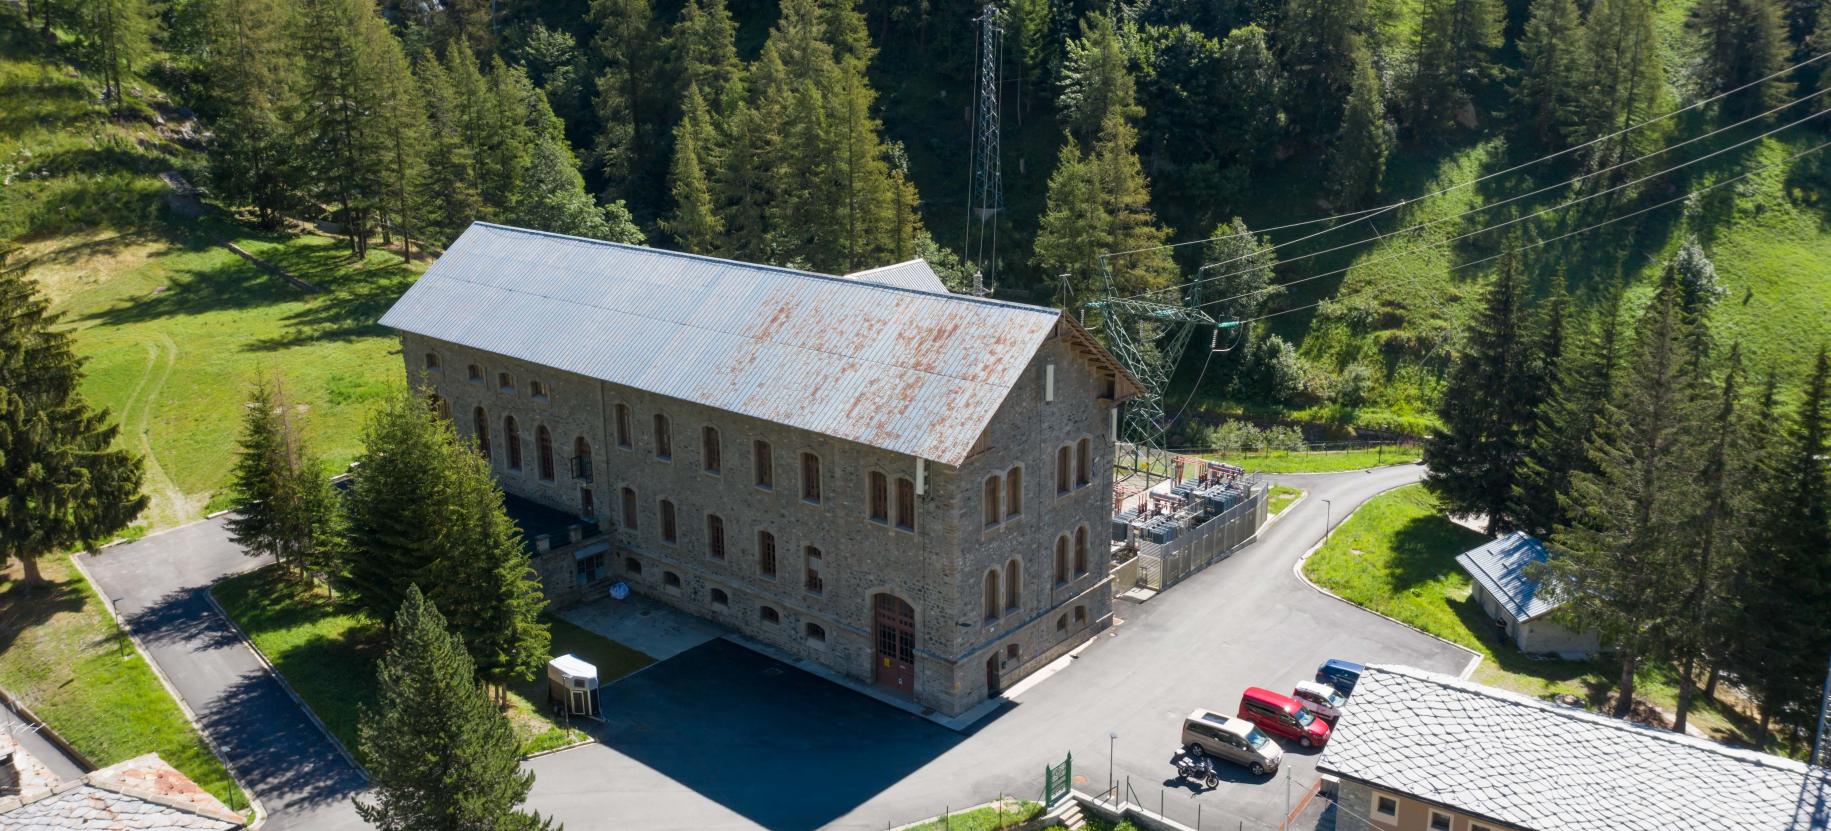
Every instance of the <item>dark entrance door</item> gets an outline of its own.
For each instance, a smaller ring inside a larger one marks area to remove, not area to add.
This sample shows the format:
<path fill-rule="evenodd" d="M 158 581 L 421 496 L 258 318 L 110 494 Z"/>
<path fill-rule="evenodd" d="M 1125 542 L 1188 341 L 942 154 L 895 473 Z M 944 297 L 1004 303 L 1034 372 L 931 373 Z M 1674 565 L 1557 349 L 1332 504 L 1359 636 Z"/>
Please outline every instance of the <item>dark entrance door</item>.
<path fill-rule="evenodd" d="M 878 594 L 873 597 L 875 654 L 874 659 L 874 683 L 878 686 L 893 691 L 902 696 L 913 697 L 914 675 L 913 654 L 914 632 L 914 610 L 909 604 L 894 595 Z"/>

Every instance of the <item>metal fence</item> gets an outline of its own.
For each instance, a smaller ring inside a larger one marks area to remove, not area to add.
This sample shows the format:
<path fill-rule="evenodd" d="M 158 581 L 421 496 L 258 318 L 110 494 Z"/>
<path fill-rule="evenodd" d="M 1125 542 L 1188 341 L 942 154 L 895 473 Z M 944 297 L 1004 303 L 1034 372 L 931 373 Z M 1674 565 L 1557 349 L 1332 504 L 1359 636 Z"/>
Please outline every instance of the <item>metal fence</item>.
<path fill-rule="evenodd" d="M 1268 487 L 1256 480 L 1249 480 L 1251 495 L 1240 503 L 1194 527 L 1186 529 L 1174 539 L 1162 544 L 1143 541 L 1138 544 L 1139 585 L 1159 591 L 1178 582 L 1194 572 L 1228 557 L 1241 546 L 1255 538 L 1257 530 L 1266 520 Z"/>

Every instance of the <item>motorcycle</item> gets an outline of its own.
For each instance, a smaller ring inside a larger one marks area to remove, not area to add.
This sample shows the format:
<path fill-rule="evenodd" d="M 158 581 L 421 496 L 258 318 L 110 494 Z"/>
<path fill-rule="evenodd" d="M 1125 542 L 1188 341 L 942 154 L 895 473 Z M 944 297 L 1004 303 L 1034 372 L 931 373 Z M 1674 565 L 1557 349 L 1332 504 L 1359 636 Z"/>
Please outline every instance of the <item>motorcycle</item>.
<path fill-rule="evenodd" d="M 1211 788 L 1218 787 L 1219 778 L 1212 761 L 1204 755 L 1193 754 L 1185 752 L 1175 759 L 1178 776 L 1183 780 Z"/>

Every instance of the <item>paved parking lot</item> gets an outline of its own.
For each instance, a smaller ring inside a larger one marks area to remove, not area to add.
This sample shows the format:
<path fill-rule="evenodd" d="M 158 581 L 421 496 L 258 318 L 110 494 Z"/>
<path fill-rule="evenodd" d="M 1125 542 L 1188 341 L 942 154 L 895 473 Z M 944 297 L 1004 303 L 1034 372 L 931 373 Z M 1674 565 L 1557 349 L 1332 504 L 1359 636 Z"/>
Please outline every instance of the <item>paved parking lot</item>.
<path fill-rule="evenodd" d="M 1143 605 L 1119 604 L 1122 621 L 1071 665 L 965 733 L 955 733 L 722 640 L 692 649 L 606 688 L 603 742 L 532 761 L 538 778 L 530 804 L 575 828 L 597 827 L 609 815 L 628 828 L 882 829 L 1007 793 L 1036 799 L 1044 767 L 1073 752 L 1077 787 L 1096 793 L 1115 780 L 1138 800 L 1194 827 L 1231 830 L 1277 828 L 1314 781 L 1317 752 L 1288 747 L 1285 768 L 1275 779 L 1258 779 L 1240 769 L 1224 769 L 1221 787 L 1198 794 L 1175 779 L 1171 762 L 1183 715 L 1199 706 L 1231 713 L 1248 685 L 1287 690 L 1327 657 L 1406 664 L 1457 675 L 1469 665 L 1470 653 L 1322 595 L 1291 574 L 1292 564 L 1323 532 L 1325 497 L 1333 500 L 1333 522 L 1377 492 L 1416 480 L 1418 467 L 1289 478 L 1312 492 L 1257 543 Z"/>

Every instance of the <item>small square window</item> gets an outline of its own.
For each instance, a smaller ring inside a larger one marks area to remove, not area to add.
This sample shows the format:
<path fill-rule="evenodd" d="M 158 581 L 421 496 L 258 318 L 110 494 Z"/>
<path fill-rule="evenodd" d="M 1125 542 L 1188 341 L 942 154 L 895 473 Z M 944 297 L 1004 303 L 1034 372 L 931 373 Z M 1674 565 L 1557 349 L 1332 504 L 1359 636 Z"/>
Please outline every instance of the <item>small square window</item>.
<path fill-rule="evenodd" d="M 507 393 L 514 393 L 516 389 L 512 376 L 506 372 L 498 372 L 498 385 L 499 391 Z"/>
<path fill-rule="evenodd" d="M 1480 824 L 1470 824 L 1470 831 L 1495 831 L 1492 827 Z"/>
<path fill-rule="evenodd" d="M 467 368 L 467 377 L 468 381 L 478 384 L 483 383 L 484 377 L 483 369 L 478 364 L 469 364 Z"/>
<path fill-rule="evenodd" d="M 1397 802 L 1395 798 L 1383 795 L 1376 795 L 1374 801 L 1374 812 L 1376 816 L 1388 818 L 1396 818 L 1397 810 Z"/>
<path fill-rule="evenodd" d="M 1431 810 L 1428 827 L 1430 831 L 1451 831 L 1452 825 L 1452 819 L 1450 815 L 1433 810 Z"/>
<path fill-rule="evenodd" d="M 424 368 L 429 372 L 438 372 L 441 368 L 440 358 L 436 352 L 427 352 L 424 356 Z"/>
<path fill-rule="evenodd" d="M 549 401 L 550 397 L 548 389 L 543 382 L 536 380 L 529 380 L 529 388 L 531 397 L 537 400 L 544 401 Z"/>

